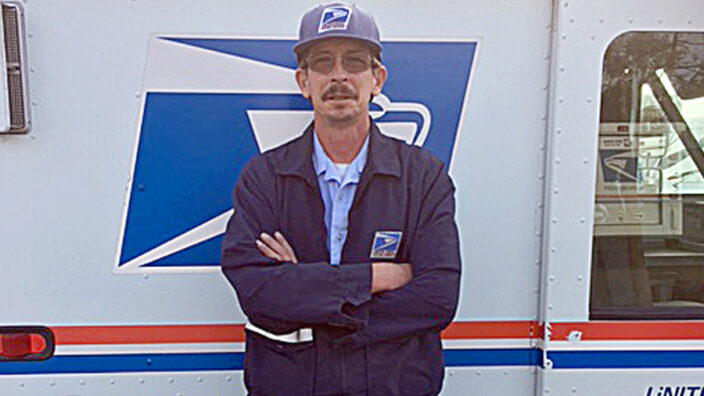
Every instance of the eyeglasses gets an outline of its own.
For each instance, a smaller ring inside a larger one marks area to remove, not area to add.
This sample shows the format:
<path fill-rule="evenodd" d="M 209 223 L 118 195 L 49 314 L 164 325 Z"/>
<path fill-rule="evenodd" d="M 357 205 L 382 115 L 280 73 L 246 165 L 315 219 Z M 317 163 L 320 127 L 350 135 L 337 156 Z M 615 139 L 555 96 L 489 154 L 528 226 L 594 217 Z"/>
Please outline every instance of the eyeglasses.
<path fill-rule="evenodd" d="M 363 72 L 370 68 L 374 63 L 370 55 L 366 53 L 349 53 L 341 55 L 342 65 L 343 69 L 349 73 L 353 73 L 355 74 Z M 306 61 L 311 70 L 323 74 L 329 74 L 333 69 L 337 58 L 331 53 L 323 53 L 310 56 Z"/>

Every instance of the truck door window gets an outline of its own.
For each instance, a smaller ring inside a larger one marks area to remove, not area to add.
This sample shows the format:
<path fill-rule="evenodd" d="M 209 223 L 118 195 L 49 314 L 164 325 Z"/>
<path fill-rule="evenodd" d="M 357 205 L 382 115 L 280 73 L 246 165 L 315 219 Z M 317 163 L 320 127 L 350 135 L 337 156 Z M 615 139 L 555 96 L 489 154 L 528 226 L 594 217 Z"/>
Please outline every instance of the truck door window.
<path fill-rule="evenodd" d="M 704 32 L 630 32 L 618 36 L 606 50 L 603 65 L 593 240 L 590 314 L 592 319 L 704 318 L 704 151 Z"/>

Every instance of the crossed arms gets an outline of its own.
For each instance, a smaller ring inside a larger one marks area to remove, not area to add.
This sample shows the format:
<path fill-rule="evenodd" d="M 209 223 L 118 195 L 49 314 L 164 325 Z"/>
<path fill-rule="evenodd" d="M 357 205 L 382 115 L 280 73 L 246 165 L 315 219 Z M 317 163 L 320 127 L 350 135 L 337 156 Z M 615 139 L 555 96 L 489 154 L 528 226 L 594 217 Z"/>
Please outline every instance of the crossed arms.
<path fill-rule="evenodd" d="M 408 283 L 412 278 L 412 268 L 410 264 L 406 263 L 398 263 L 376 262 L 371 264 L 371 292 L 372 294 L 384 291 L 394 290 Z M 272 236 L 266 233 L 261 233 L 259 238 L 256 241 L 257 248 L 267 257 L 282 262 L 298 263 L 295 252 L 283 235 L 278 231 Z"/>
<path fill-rule="evenodd" d="M 454 188 L 440 167 L 428 179 L 432 181 L 425 194 L 423 208 L 418 215 L 419 230 L 410 246 L 409 263 L 361 263 L 332 266 L 326 262 L 299 262 L 294 249 L 282 234 L 275 232 L 278 222 L 274 198 L 276 192 L 269 173 L 255 171 L 248 165 L 242 172 L 235 191 L 235 212 L 229 223 L 223 246 L 223 271 L 236 290 L 240 306 L 253 324 L 275 334 L 288 333 L 303 327 L 331 326 L 349 329 L 346 335 L 337 340 L 345 348 L 356 348 L 425 331 L 439 331 L 448 325 L 454 314 L 458 298 L 460 265 L 456 227 L 454 221 Z"/>

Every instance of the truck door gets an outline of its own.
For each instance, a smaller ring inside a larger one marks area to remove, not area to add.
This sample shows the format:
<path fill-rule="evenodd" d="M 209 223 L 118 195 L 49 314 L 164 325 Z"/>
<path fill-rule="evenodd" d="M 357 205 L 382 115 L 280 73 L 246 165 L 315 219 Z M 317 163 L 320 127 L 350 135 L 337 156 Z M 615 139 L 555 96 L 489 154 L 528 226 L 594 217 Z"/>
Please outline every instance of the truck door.
<path fill-rule="evenodd" d="M 545 326 L 538 392 L 542 394 L 698 395 L 702 392 L 704 320 L 704 251 L 703 247 L 704 189 L 704 30 L 701 3 L 694 1 L 660 2 L 558 2 L 552 74 L 551 123 L 548 132 L 549 140 L 546 235 L 544 240 L 541 313 Z"/>

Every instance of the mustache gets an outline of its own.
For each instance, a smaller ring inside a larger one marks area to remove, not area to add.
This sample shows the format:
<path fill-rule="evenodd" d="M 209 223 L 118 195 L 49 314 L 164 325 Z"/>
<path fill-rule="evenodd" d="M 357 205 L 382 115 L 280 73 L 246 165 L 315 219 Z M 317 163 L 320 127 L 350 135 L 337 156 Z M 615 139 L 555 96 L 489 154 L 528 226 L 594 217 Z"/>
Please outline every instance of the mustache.
<path fill-rule="evenodd" d="M 356 92 L 349 87 L 345 85 L 341 84 L 336 84 L 331 86 L 323 93 L 322 98 L 323 100 L 327 100 L 334 97 L 339 97 L 355 99 L 357 98 Z"/>

